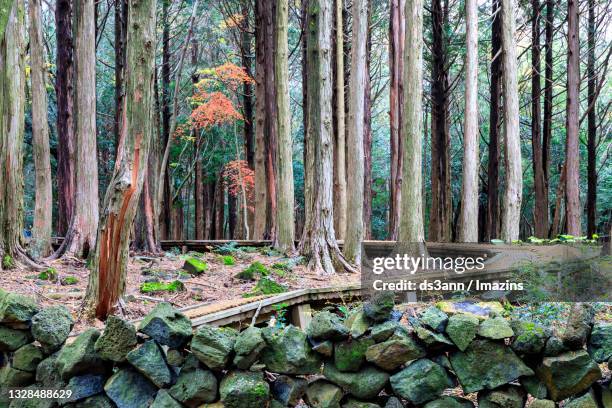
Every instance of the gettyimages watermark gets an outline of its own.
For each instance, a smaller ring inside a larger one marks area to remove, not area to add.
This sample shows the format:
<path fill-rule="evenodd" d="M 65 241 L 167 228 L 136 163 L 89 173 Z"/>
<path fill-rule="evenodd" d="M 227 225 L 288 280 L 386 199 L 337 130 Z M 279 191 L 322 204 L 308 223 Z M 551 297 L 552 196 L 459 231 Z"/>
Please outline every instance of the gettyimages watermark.
<path fill-rule="evenodd" d="M 546 250 L 542 248 L 535 252 L 524 249 L 493 248 L 489 245 L 450 245 L 438 244 L 427 246 L 423 243 L 406 243 L 383 246 L 362 245 L 362 289 L 367 294 L 383 291 L 390 291 L 409 296 L 413 300 L 427 300 L 433 298 L 470 298 L 478 300 L 506 299 L 532 303 L 541 302 L 612 302 L 612 272 L 610 259 L 599 256 L 599 250 L 571 247 Z"/>

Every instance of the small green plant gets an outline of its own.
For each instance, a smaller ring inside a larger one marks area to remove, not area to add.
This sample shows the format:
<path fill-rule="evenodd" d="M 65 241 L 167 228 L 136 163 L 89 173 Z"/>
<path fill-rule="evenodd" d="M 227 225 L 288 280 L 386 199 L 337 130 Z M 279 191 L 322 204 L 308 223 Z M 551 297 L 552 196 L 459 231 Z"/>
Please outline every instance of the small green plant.
<path fill-rule="evenodd" d="M 215 251 L 214 252 L 219 254 L 222 255 L 231 255 L 235 253 L 240 250 L 236 241 L 229 241 L 231 242 L 222 245 L 213 250 Z"/>
<path fill-rule="evenodd" d="M 78 279 L 76 277 L 72 276 L 67 276 L 61 279 L 61 285 L 67 286 L 70 285 L 74 285 L 78 283 Z"/>
<path fill-rule="evenodd" d="M 2 268 L 5 269 L 14 269 L 16 266 L 14 259 L 9 255 L 7 254 L 3 256 L 2 263 Z"/>
<path fill-rule="evenodd" d="M 143 293 L 171 292 L 176 292 L 183 291 L 185 288 L 183 283 L 179 280 L 175 280 L 169 283 L 157 282 L 147 282 L 143 283 L 140 287 L 140 292 Z"/>
<path fill-rule="evenodd" d="M 235 260 L 233 256 L 229 255 L 223 255 L 222 257 L 222 261 L 225 266 L 231 266 L 235 265 Z"/>
<path fill-rule="evenodd" d="M 276 327 L 281 328 L 287 325 L 288 321 L 287 320 L 288 307 L 290 306 L 286 303 L 284 302 L 279 304 L 273 305 L 274 315 L 276 323 L 275 324 Z"/>
<path fill-rule="evenodd" d="M 251 297 L 255 296 L 282 293 L 287 291 L 287 288 L 283 285 L 276 282 L 268 277 L 262 277 L 251 291 L 242 297 Z"/>
<path fill-rule="evenodd" d="M 259 251 L 262 255 L 269 256 L 277 256 L 282 255 L 282 253 L 275 249 L 269 246 L 264 246 L 259 249 Z"/>
<path fill-rule="evenodd" d="M 192 257 L 185 260 L 184 264 L 182 269 L 193 275 L 199 275 L 208 269 L 208 265 L 204 261 L 196 257 Z"/>
<path fill-rule="evenodd" d="M 38 275 L 38 279 L 42 280 L 46 280 L 54 282 L 58 280 L 58 276 L 57 272 L 55 268 L 50 267 Z"/>
<path fill-rule="evenodd" d="M 254 262 L 247 268 L 235 275 L 235 277 L 241 280 L 255 280 L 256 276 L 265 277 L 269 275 L 270 271 L 259 261 Z"/>

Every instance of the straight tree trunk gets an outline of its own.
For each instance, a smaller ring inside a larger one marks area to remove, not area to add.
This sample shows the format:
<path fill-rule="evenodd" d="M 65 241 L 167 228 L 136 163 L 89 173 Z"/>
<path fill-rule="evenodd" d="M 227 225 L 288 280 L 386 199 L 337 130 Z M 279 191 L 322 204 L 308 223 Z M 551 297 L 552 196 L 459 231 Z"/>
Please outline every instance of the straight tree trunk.
<path fill-rule="evenodd" d="M 398 241 L 403 245 L 412 244 L 418 244 L 423 248 L 425 238 L 424 233 L 422 195 L 422 96 L 423 62 L 422 50 L 423 46 L 423 5 L 422 0 L 406 0 L 405 13 L 406 21 L 403 80 L 405 109 L 402 118 L 402 134 L 404 138 L 403 153 L 403 174 L 401 210 Z"/>
<path fill-rule="evenodd" d="M 555 4 L 554 0 L 546 0 L 545 44 L 545 81 L 543 115 L 542 157 L 542 163 L 545 182 L 545 189 L 547 196 L 549 189 L 550 145 L 552 138 L 552 120 L 553 98 L 553 46 L 554 24 L 554 8 Z"/>
<path fill-rule="evenodd" d="M 126 56 L 125 52 L 127 27 L 128 9 L 127 0 L 115 0 L 114 11 L 115 59 L 115 113 L 114 122 L 115 144 L 115 152 L 117 149 L 120 136 L 121 126 L 121 120 L 123 116 L 123 99 L 125 94 L 124 87 L 125 61 Z"/>
<path fill-rule="evenodd" d="M 404 107 L 403 102 L 403 82 L 402 84 L 405 22 L 404 14 L 405 0 L 391 0 L 389 44 L 390 68 L 390 154 L 391 158 L 389 187 L 390 192 L 388 232 L 389 239 L 396 240 L 398 231 L 398 221 L 400 216 L 403 157 L 402 151 L 403 139 L 401 132 L 402 116 Z"/>
<path fill-rule="evenodd" d="M 500 119 L 501 73 L 501 23 L 500 0 L 493 0 L 492 21 L 492 53 L 490 87 L 489 135 L 487 179 L 487 208 L 486 229 L 485 242 L 499 237 L 500 214 L 499 199 L 499 169 L 500 143 L 499 139 Z"/>
<path fill-rule="evenodd" d="M 302 120 L 303 146 L 304 189 L 303 194 L 305 198 L 310 193 L 311 189 L 308 183 L 312 180 L 308 174 L 307 162 L 308 156 L 307 152 L 309 131 L 308 130 L 308 71 L 307 67 L 308 51 L 307 40 L 309 0 L 303 0 L 301 3 L 301 50 L 302 54 L 301 63 L 302 95 Z M 305 204 L 299 221 L 299 229 L 296 224 L 296 235 L 302 236 L 304 233 L 304 227 L 306 223 L 306 219 L 310 210 L 309 206 Z"/>
<path fill-rule="evenodd" d="M 74 131 L 74 118 L 73 114 L 74 98 L 73 30 L 72 23 L 72 0 L 58 0 L 55 9 L 57 56 L 56 82 L 55 86 L 57 105 L 57 136 L 58 140 L 57 153 L 57 180 L 58 219 L 56 227 L 58 235 L 63 236 L 67 233 L 74 207 L 76 175 L 75 159 L 76 143 Z"/>
<path fill-rule="evenodd" d="M 214 239 L 224 239 L 224 224 L 225 216 L 224 218 L 225 202 L 225 183 L 223 179 L 223 168 L 219 174 L 218 179 L 216 183 L 216 188 L 214 194 L 214 231 L 215 229 Z"/>
<path fill-rule="evenodd" d="M 77 257 L 86 258 L 91 250 L 95 249 L 99 215 L 98 178 L 97 163 L 96 129 L 95 46 L 94 0 L 75 0 L 76 42 L 75 54 L 76 70 L 76 91 L 75 95 L 76 109 L 76 176 L 75 199 L 71 222 L 66 238 L 57 253 L 59 255 L 66 253 Z"/>
<path fill-rule="evenodd" d="M 161 109 L 162 146 L 166 146 L 170 137 L 171 106 L 171 101 L 170 84 L 171 80 L 170 63 L 170 28 L 169 15 L 170 0 L 162 0 L 162 13 L 161 17 L 162 33 L 162 54 L 161 77 L 161 90 L 162 94 Z M 160 178 L 163 178 L 163 190 L 160 192 L 163 196 L 160 212 L 161 221 L 160 225 L 162 239 L 169 239 L 171 231 L 171 223 L 172 193 L 170 187 L 170 174 L 168 166 L 161 171 Z"/>
<path fill-rule="evenodd" d="M 477 79 L 478 75 L 478 9 L 476 0 L 466 0 L 466 41 L 465 96 L 464 143 L 461 208 L 459 227 L 459 242 L 478 242 L 478 211 L 479 207 L 478 192 L 479 152 L 478 109 Z"/>
<path fill-rule="evenodd" d="M 562 166 L 560 170 L 560 176 L 556 191 L 555 207 L 551 229 L 551 236 L 554 237 L 561 233 L 561 227 L 563 215 L 563 206 L 565 201 L 566 175 L 566 167 Z"/>
<path fill-rule="evenodd" d="M 361 245 L 364 235 L 364 223 L 358 221 L 363 219 L 364 214 L 364 160 L 365 102 L 364 95 L 368 81 L 365 79 L 368 74 L 366 69 L 368 29 L 368 0 L 354 0 L 352 7 L 352 22 L 351 69 L 351 80 L 348 123 L 348 173 L 352 178 L 351 188 L 348 195 L 347 210 L 347 218 L 352 220 L 347 226 L 343 252 L 347 261 L 354 265 L 361 265 Z"/>
<path fill-rule="evenodd" d="M 254 139 L 253 104 L 253 88 L 250 81 L 244 81 L 242 85 L 242 94 L 244 122 L 244 140 L 247 162 L 250 168 L 254 169 L 255 156 Z M 248 75 L 252 77 L 252 63 L 251 50 L 252 36 L 249 30 L 249 14 L 248 1 L 242 1 L 242 13 L 241 44 L 241 59 L 243 67 Z"/>
<path fill-rule="evenodd" d="M 255 146 L 255 209 L 253 239 L 258 240 L 264 239 L 267 221 L 267 186 L 266 163 L 266 150 L 265 133 L 266 111 L 265 103 L 266 95 L 265 90 L 266 76 L 264 60 L 265 51 L 264 46 L 265 30 L 263 6 L 260 1 L 255 1 L 256 27 L 255 31 L 256 43 L 256 74 L 255 97 Z"/>
<path fill-rule="evenodd" d="M 431 202 L 429 232 L 429 239 L 433 241 L 446 242 L 451 241 L 452 205 L 450 187 L 450 156 L 449 101 L 449 88 L 445 31 L 445 15 L 442 4 L 442 0 L 432 0 L 432 33 L 433 39 L 432 88 L 431 155 Z"/>
<path fill-rule="evenodd" d="M 105 195 L 103 216 L 101 220 L 98 233 L 99 237 L 92 263 L 92 269 L 86 294 L 85 303 L 91 311 L 95 310 L 95 316 L 103 320 L 107 317 L 125 290 L 130 230 L 138 204 L 147 167 L 149 147 L 152 129 L 151 114 L 153 107 L 153 84 L 155 60 L 155 29 L 156 25 L 155 0 L 130 0 L 129 5 L 128 19 L 126 72 L 131 72 L 126 79 L 126 95 L 117 160 L 111 181 Z"/>
<path fill-rule="evenodd" d="M 371 18 L 371 9 L 372 3 L 368 2 L 366 24 L 367 28 L 366 41 L 366 51 L 365 56 L 366 60 L 365 69 L 364 102 L 363 152 L 364 166 L 363 210 L 362 212 L 363 226 L 363 231 L 362 239 L 371 239 L 372 200 L 373 196 L 372 191 L 372 139 L 371 116 L 372 101 L 371 100 L 371 90 L 370 67 L 371 63 L 370 52 L 372 44 L 372 33 L 370 28 Z"/>
<path fill-rule="evenodd" d="M 279 0 L 276 4 L 276 16 L 274 65 L 277 123 L 278 130 L 276 148 L 277 187 L 276 192 L 277 196 L 276 219 L 275 247 L 284 252 L 294 252 L 294 194 L 292 156 L 292 144 L 289 102 L 288 55 L 288 0 Z"/>
<path fill-rule="evenodd" d="M 194 151 L 197 156 L 195 157 L 194 180 L 194 210 L 195 208 L 194 231 L 195 239 L 198 240 L 204 239 L 204 219 L 203 215 L 204 209 L 204 196 L 203 191 L 204 187 L 203 176 L 202 155 L 200 150 L 201 148 L 202 141 L 198 130 L 194 128 L 192 131 L 192 136 L 195 141 Z M 191 64 L 194 70 L 191 76 L 194 93 L 197 89 L 196 87 L 199 80 L 199 76 L 197 67 L 198 63 L 198 40 L 192 40 L 191 59 Z"/>
<path fill-rule="evenodd" d="M 263 1 L 264 23 L 265 28 L 264 45 L 265 89 L 265 134 L 266 158 L 267 213 L 267 224 L 266 228 L 267 238 L 275 242 L 276 224 L 277 201 L 276 188 L 276 178 L 277 170 L 276 165 L 277 127 L 276 96 L 275 92 L 274 75 L 275 33 L 274 26 L 276 3 L 269 1 Z"/>
<path fill-rule="evenodd" d="M 514 38 L 515 30 L 515 12 L 516 6 L 514 0 L 501 0 L 501 27 L 503 71 L 502 75 L 504 102 L 503 106 L 504 120 L 505 152 L 505 169 L 506 173 L 505 186 L 505 200 L 503 208 L 502 225 L 502 237 L 507 243 L 519 239 L 519 231 L 522 196 L 522 174 L 519 127 L 519 114 L 516 43 Z"/>
<path fill-rule="evenodd" d="M 582 208 L 580 204 L 580 192 L 579 188 L 580 176 L 579 126 L 580 82 L 580 58 L 579 41 L 578 4 L 576 0 L 568 0 L 568 49 L 567 72 L 567 132 L 565 165 L 566 169 L 566 196 L 567 204 L 566 209 L 567 233 L 574 236 L 581 236 L 581 216 Z"/>
<path fill-rule="evenodd" d="M 548 235 L 548 197 L 542 158 L 541 125 L 541 87 L 540 82 L 541 78 L 540 73 L 541 68 L 540 59 L 540 4 L 539 0 L 532 0 L 531 4 L 533 13 L 532 20 L 532 44 L 531 48 L 532 56 L 532 90 L 531 94 L 532 116 L 532 125 L 531 134 L 532 138 L 533 164 L 535 199 L 534 214 L 535 236 L 541 238 L 546 238 Z"/>
<path fill-rule="evenodd" d="M 16 258 L 21 258 L 23 254 L 21 248 L 23 221 L 23 147 L 24 125 L 25 87 L 25 50 L 24 5 L 21 0 L 0 3 L 0 140 L 0 176 L 0 260 L 0 269 L 15 267 Z"/>
<path fill-rule="evenodd" d="M 347 176 L 345 113 L 345 100 L 344 61 L 344 41 L 343 18 L 343 6 L 344 0 L 335 0 L 335 50 L 334 57 L 335 65 L 335 114 L 334 173 L 334 211 L 335 219 L 334 226 L 339 240 L 344 238 L 347 226 Z"/>
<path fill-rule="evenodd" d="M 52 187 L 50 157 L 49 134 L 47 115 L 47 93 L 45 79 L 47 74 L 44 56 L 45 55 L 42 31 L 41 6 L 40 0 L 30 0 L 28 4 L 29 16 L 31 82 L 32 96 L 32 139 L 36 181 L 35 207 L 33 229 L 32 252 L 35 257 L 47 257 L 51 252 L 52 212 Z"/>
<path fill-rule="evenodd" d="M 597 91 L 596 93 L 597 76 L 595 72 L 595 0 L 589 0 L 588 5 L 588 56 L 587 65 L 588 87 L 588 105 L 590 108 L 587 117 L 587 130 L 588 134 L 587 145 L 588 154 L 587 171 L 588 184 L 587 199 L 587 235 L 590 239 L 597 231 L 596 217 L 597 211 L 597 175 L 596 162 L 597 136 L 596 107 Z"/>
<path fill-rule="evenodd" d="M 332 133 L 332 83 L 331 48 L 332 15 L 331 2 L 324 0 L 310 0 L 308 12 L 309 20 L 307 25 L 308 109 L 308 123 L 307 150 L 305 169 L 307 176 L 305 194 L 306 222 L 299 250 L 309 261 L 309 268 L 320 274 L 334 274 L 338 268 L 354 271 L 353 267 L 346 262 L 340 251 L 336 240 L 334 227 L 332 181 L 333 170 Z"/>

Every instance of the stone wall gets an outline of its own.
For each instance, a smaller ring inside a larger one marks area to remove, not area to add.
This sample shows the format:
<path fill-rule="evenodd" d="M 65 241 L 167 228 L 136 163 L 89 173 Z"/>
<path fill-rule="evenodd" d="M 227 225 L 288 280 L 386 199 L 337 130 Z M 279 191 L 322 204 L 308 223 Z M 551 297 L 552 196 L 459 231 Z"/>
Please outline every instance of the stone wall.
<path fill-rule="evenodd" d="M 525 320 L 512 321 L 502 317 L 502 309 L 488 306 L 458 308 L 448 304 L 425 309 L 419 316 L 407 317 L 394 310 L 393 298 L 381 295 L 351 311 L 345 320 L 328 310 L 316 314 L 305 332 L 293 326 L 260 328 L 250 327 L 240 332 L 233 329 L 204 326 L 193 332 L 190 320 L 168 304 L 159 304 L 137 327 L 117 317 L 110 317 L 103 332 L 91 328 L 67 342 L 74 320 L 62 305 L 40 310 L 33 300 L 24 296 L 0 291 L 0 407 L 195 407 L 259 408 L 292 406 L 366 408 L 425 407 L 429 408 L 478 407 L 554 407 L 564 400 L 564 407 L 612 407 L 609 368 L 612 351 L 612 323 L 594 323 L 590 305 L 573 305 L 570 317 L 560 330 L 553 330 Z M 8 389 L 21 386 L 33 392 L 51 389 L 69 389 L 72 393 L 69 399 L 8 400 Z"/>

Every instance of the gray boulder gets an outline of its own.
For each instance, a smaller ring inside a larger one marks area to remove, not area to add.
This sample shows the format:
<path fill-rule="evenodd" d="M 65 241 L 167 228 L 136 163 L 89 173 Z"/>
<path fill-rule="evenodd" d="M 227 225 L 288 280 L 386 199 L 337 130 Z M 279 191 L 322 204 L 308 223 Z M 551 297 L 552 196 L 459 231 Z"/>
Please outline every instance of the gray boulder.
<path fill-rule="evenodd" d="M 100 334 L 98 330 L 91 328 L 81 334 L 70 344 L 65 345 L 59 353 L 56 363 L 62 379 L 66 380 L 74 376 L 88 374 L 104 374 L 108 368 L 103 360 L 94 350 L 94 345 Z"/>
<path fill-rule="evenodd" d="M 77 402 L 101 393 L 104 391 L 105 378 L 101 375 L 97 375 L 85 374 L 87 375 L 72 377 L 68 383 L 67 388 L 72 391 L 70 397 L 62 401 L 63 404 L 69 402 Z"/>
<path fill-rule="evenodd" d="M 348 373 L 339 371 L 332 363 L 326 363 L 324 367 L 323 374 L 329 381 L 339 386 L 352 395 L 358 398 L 363 399 L 373 398 L 378 395 L 388 382 L 389 378 L 389 374 L 372 366 L 367 366 L 358 372 L 354 373 Z"/>
<path fill-rule="evenodd" d="M 140 347 L 133 350 L 127 354 L 127 361 L 139 371 L 143 375 L 158 387 L 163 388 L 169 386 L 172 382 L 173 376 L 165 360 L 164 353 L 154 340 L 150 340 L 143 343 Z"/>
<path fill-rule="evenodd" d="M 514 351 L 520 354 L 529 355 L 533 355 L 541 353 L 546 344 L 547 336 L 545 328 L 533 322 L 527 321 L 513 321 L 512 326 L 515 336 L 511 346 Z"/>
<path fill-rule="evenodd" d="M 211 403 L 217 399 L 217 379 L 211 371 L 197 368 L 189 371 L 182 370 L 175 384 L 169 390 L 170 395 L 176 400 L 190 408 L 194 408 L 206 403 Z"/>
<path fill-rule="evenodd" d="M 31 319 L 38 311 L 38 306 L 33 298 L 24 295 L 13 293 L 6 293 L 0 298 L 0 322 L 15 328 L 25 329 L 30 327 Z"/>
<path fill-rule="evenodd" d="M 605 362 L 612 358 L 612 323 L 607 323 L 599 322 L 594 324 L 591 335 L 588 347 L 588 351 L 594 360 L 599 363 Z"/>
<path fill-rule="evenodd" d="M 580 350 L 565 353 L 555 357 L 545 357 L 542 362 L 538 367 L 536 371 L 539 378 L 546 386 L 553 401 L 560 401 L 571 396 L 582 392 L 588 389 L 593 383 L 601 378 L 602 374 L 600 369 L 585 350 Z"/>
<path fill-rule="evenodd" d="M 320 373 L 321 357 L 317 352 L 312 351 L 305 334 L 299 329 L 294 326 L 290 325 L 280 329 L 276 328 L 264 328 L 263 335 L 266 342 L 266 346 L 262 352 L 261 357 L 261 362 L 265 364 L 268 370 L 275 373 L 284 374 L 299 374 L 303 375 Z"/>
<path fill-rule="evenodd" d="M 302 378 L 296 377 L 292 377 L 281 375 L 272 383 L 271 391 L 274 399 L 280 402 L 285 406 L 293 406 L 297 405 L 304 394 L 308 385 L 307 381 Z"/>
<path fill-rule="evenodd" d="M 514 333 L 508 321 L 502 317 L 494 317 L 496 318 L 491 318 L 484 321 L 480 324 L 478 332 L 479 336 L 495 340 L 498 340 L 514 336 Z"/>
<path fill-rule="evenodd" d="M 27 344 L 32 341 L 32 337 L 29 330 L 19 330 L 0 325 L 0 352 L 10 352 L 14 351 Z"/>
<path fill-rule="evenodd" d="M 167 345 L 172 348 L 178 348 L 183 346 L 191 339 L 192 333 L 192 328 L 191 321 L 184 315 L 174 308 L 168 303 L 160 303 L 142 320 L 139 326 L 139 331 L 149 336 L 161 344 Z"/>
<path fill-rule="evenodd" d="M 374 322 L 381 322 L 389 320 L 392 309 L 393 311 L 395 297 L 394 292 L 378 292 L 373 295 L 368 302 L 364 303 L 363 308 L 364 313 L 367 318 Z"/>
<path fill-rule="evenodd" d="M 420 321 L 425 325 L 435 331 L 442 333 L 445 329 L 449 319 L 448 315 L 436 307 L 435 306 L 431 306 L 424 310 L 420 317 Z"/>
<path fill-rule="evenodd" d="M 45 353 L 49 354 L 55 352 L 64 344 L 72 329 L 74 321 L 68 309 L 63 306 L 51 306 L 34 315 L 32 319 L 32 326 L 31 330 L 34 337 L 42 346 Z"/>
<path fill-rule="evenodd" d="M 237 337 L 234 346 L 235 355 L 234 360 L 234 364 L 241 369 L 247 369 L 251 367 L 251 365 L 259 359 L 261 352 L 265 346 L 265 341 L 262 334 L 262 331 L 259 327 L 251 326 L 240 333 Z"/>
<path fill-rule="evenodd" d="M 133 324 L 115 316 L 109 316 L 106 322 L 105 328 L 102 334 L 95 343 L 95 350 L 104 358 L 116 362 L 121 362 L 125 361 L 127 354 L 136 346 L 137 342 L 136 329 Z"/>
<path fill-rule="evenodd" d="M 34 373 L 39 363 L 44 359 L 44 355 L 40 347 L 33 344 L 27 344 L 15 351 L 13 355 L 13 359 L 12 364 L 13 367 L 20 370 Z"/>
<path fill-rule="evenodd" d="M 475 337 L 478 331 L 479 321 L 476 316 L 469 314 L 456 314 L 449 317 L 446 329 L 446 333 L 456 346 L 462 351 L 464 351 Z"/>
<path fill-rule="evenodd" d="M 581 396 L 572 398 L 564 403 L 564 408 L 598 408 L 598 403 L 597 405 L 596 399 L 592 391 L 590 391 Z M 604 408 L 608 408 L 605 405 Z"/>
<path fill-rule="evenodd" d="M 385 370 L 392 371 L 408 361 L 417 359 L 425 356 L 426 352 L 410 335 L 402 330 L 397 330 L 389 339 L 381 343 L 375 344 L 368 348 L 365 356 L 367 361 L 372 363 Z"/>
<path fill-rule="evenodd" d="M 394 393 L 406 399 L 415 404 L 421 404 L 435 399 L 439 397 L 445 389 L 453 387 L 453 381 L 444 368 L 428 359 L 421 359 L 412 363 L 396 374 L 390 377 L 390 382 Z"/>
<path fill-rule="evenodd" d="M 204 325 L 197 330 L 191 342 L 191 350 L 196 357 L 209 368 L 215 370 L 219 370 L 225 368 L 229 360 L 238 333 L 234 329 L 221 327 L 216 327 Z"/>
<path fill-rule="evenodd" d="M 311 408 L 340 408 L 340 402 L 343 396 L 343 393 L 341 388 L 324 380 L 317 380 L 309 385 L 306 392 L 306 400 Z"/>
<path fill-rule="evenodd" d="M 266 405 L 270 394 L 269 384 L 265 381 L 261 372 L 233 371 L 224 376 L 220 385 L 220 398 L 223 403 L 225 408 L 259 408 Z"/>
<path fill-rule="evenodd" d="M 461 398 L 449 396 L 445 396 L 440 398 L 433 401 L 428 402 L 423 408 L 473 408 L 474 404 L 471 401 Z"/>
<path fill-rule="evenodd" d="M 334 363 L 337 369 L 341 371 L 350 372 L 357 372 L 366 359 L 366 352 L 369 347 L 374 344 L 374 340 L 366 337 L 364 338 L 353 339 L 334 344 Z"/>
<path fill-rule="evenodd" d="M 344 325 L 339 316 L 328 311 L 323 311 L 314 315 L 306 331 L 307 335 L 314 340 L 341 340 L 347 337 L 349 333 L 349 329 Z"/>
<path fill-rule="evenodd" d="M 149 407 L 154 400 L 157 390 L 154 384 L 138 373 L 132 370 L 124 368 L 119 370 L 106 381 L 104 388 L 105 393 L 114 403 L 119 408 Z"/>
<path fill-rule="evenodd" d="M 511 385 L 507 385 L 493 390 L 488 390 L 478 394 L 478 400 L 479 408 L 523 408 L 526 396 L 523 390 L 519 387 Z"/>
<path fill-rule="evenodd" d="M 153 403 L 150 408 L 182 408 L 183 406 L 173 398 L 171 396 L 168 391 L 164 389 L 160 389 L 157 394 Z"/>
<path fill-rule="evenodd" d="M 559 337 L 568 348 L 573 350 L 581 348 L 585 344 L 593 324 L 594 312 L 592 305 L 588 303 L 573 303 L 570 310 L 567 322 Z"/>

